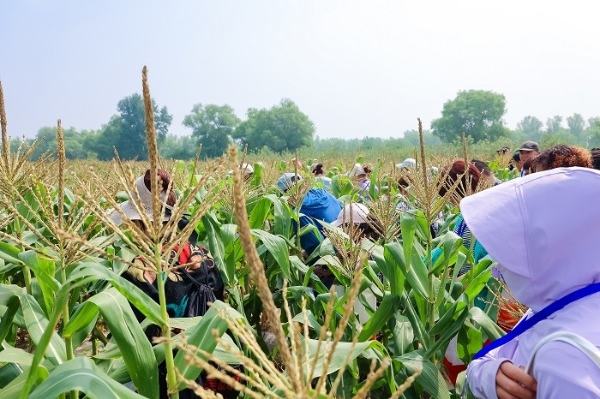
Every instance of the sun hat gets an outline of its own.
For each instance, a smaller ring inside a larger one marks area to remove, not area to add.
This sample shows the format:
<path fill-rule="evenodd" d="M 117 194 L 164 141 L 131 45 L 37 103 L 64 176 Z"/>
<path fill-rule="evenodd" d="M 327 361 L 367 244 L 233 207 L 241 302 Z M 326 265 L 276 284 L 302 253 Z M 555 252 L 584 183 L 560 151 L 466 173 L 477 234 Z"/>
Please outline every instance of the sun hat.
<path fill-rule="evenodd" d="M 297 183 L 297 182 L 302 180 L 302 176 L 299 175 L 293 172 L 287 172 L 289 173 L 284 173 L 277 181 L 276 183 L 278 187 L 281 191 L 286 191 Z"/>
<path fill-rule="evenodd" d="M 137 209 L 144 211 L 151 222 L 153 220 L 152 203 L 152 194 L 144 182 L 144 174 L 136 179 L 134 184 L 136 189 L 139 194 L 139 198 L 141 201 L 136 208 L 134 201 L 137 202 L 137 197 L 134 191 L 130 192 L 129 195 L 130 199 L 120 204 L 120 211 L 130 220 L 142 220 L 142 217 Z M 164 190 L 160 195 L 161 202 L 163 202 L 165 209 L 163 219 L 163 223 L 169 220 L 172 207 L 165 203 L 167 196 L 166 192 Z M 119 211 L 113 210 L 109 217 L 118 227 L 120 225 L 125 221 Z"/>
<path fill-rule="evenodd" d="M 345 223 L 349 223 L 358 224 L 368 223 L 368 216 L 370 212 L 368 208 L 364 205 L 359 203 L 351 203 L 346 205 L 339 213 L 337 219 L 330 224 L 333 226 L 338 227 Z"/>
<path fill-rule="evenodd" d="M 352 170 L 347 173 L 347 176 L 352 177 L 363 175 L 366 175 L 366 172 L 364 168 L 360 163 L 356 163 L 352 169 Z"/>
<path fill-rule="evenodd" d="M 539 153 L 539 144 L 533 141 L 525 141 L 521 146 L 518 151 L 538 151 Z"/>
<path fill-rule="evenodd" d="M 248 163 L 242 163 L 240 167 L 241 173 L 243 177 L 246 177 L 254 173 L 254 169 L 252 165 Z M 230 170 L 228 173 L 229 177 L 233 175 L 233 170 Z"/>
<path fill-rule="evenodd" d="M 417 167 L 416 166 L 416 160 L 413 158 L 406 158 L 404 161 L 395 165 L 397 169 L 402 169 L 407 168 L 405 169 Z"/>
<path fill-rule="evenodd" d="M 573 287 L 580 287 L 595 281 L 600 281 L 600 270 L 597 259 L 597 248 L 600 237 L 598 222 L 600 218 L 600 207 L 594 206 L 592 200 L 600 196 L 600 172 L 590 168 L 571 167 L 548 170 L 509 181 L 467 197 L 461 201 L 460 208 L 468 227 L 490 255 L 502 268 L 532 281 L 529 288 L 527 305 L 537 311 L 549 301 L 562 297 Z"/>

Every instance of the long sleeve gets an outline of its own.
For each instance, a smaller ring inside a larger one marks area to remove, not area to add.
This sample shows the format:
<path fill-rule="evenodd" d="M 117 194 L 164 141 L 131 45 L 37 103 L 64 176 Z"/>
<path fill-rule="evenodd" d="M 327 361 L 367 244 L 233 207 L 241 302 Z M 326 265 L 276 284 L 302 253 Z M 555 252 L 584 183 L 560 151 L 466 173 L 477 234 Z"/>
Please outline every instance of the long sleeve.
<path fill-rule="evenodd" d="M 513 340 L 498 348 L 491 351 L 483 357 L 472 361 L 468 366 L 467 371 L 467 379 L 471 391 L 476 398 L 483 399 L 496 399 L 496 375 L 501 364 L 506 361 L 512 361 L 513 356 L 518 346 L 518 340 Z"/>
<path fill-rule="evenodd" d="M 600 397 L 600 368 L 583 353 L 572 345 L 562 342 L 555 341 L 544 345 L 539 351 L 536 357 L 533 375 L 538 382 L 537 397 L 547 399 L 570 398 L 591 399 Z"/>

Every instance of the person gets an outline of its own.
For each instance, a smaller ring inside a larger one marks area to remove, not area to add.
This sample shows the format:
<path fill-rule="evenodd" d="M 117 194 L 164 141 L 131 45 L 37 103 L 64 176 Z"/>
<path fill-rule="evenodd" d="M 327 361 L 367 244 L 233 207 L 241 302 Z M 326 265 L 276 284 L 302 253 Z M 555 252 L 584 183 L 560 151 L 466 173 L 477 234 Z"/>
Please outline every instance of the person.
<path fill-rule="evenodd" d="M 396 168 L 401 170 L 404 169 L 416 168 L 417 164 L 415 159 L 413 158 L 406 158 L 404 161 L 395 165 Z"/>
<path fill-rule="evenodd" d="M 521 162 L 524 164 L 536 157 L 540 152 L 538 143 L 531 141 L 525 141 L 518 150 L 520 155 Z M 521 168 L 521 177 L 526 175 L 527 172 L 524 166 Z"/>
<path fill-rule="evenodd" d="M 485 187 L 492 187 L 503 182 L 497 178 L 489 167 L 486 162 L 479 160 L 474 159 L 470 162 L 478 169 L 480 173 L 480 183 Z"/>
<path fill-rule="evenodd" d="M 364 204 L 356 203 L 349 203 L 340 211 L 335 221 L 330 224 L 335 227 L 340 227 L 347 233 L 352 235 L 352 238 L 358 241 L 365 238 L 375 241 L 382 237 L 383 228 L 378 220 L 372 216 L 370 210 Z"/>
<path fill-rule="evenodd" d="M 252 179 L 252 178 L 254 174 L 254 169 L 252 165 L 248 163 L 242 163 L 240 166 L 241 173 L 243 178 L 246 182 Z M 228 176 L 233 176 L 233 172 L 231 169 L 228 173 Z"/>
<path fill-rule="evenodd" d="M 365 199 L 370 198 L 369 191 L 371 183 L 369 176 L 372 171 L 368 166 L 364 166 L 357 162 L 353 167 L 347 174 L 347 176 L 351 177 L 358 186 L 359 195 Z"/>
<path fill-rule="evenodd" d="M 532 168 L 534 172 L 538 172 L 561 167 L 571 167 L 575 166 L 584 167 L 593 167 L 591 152 L 586 149 L 579 147 L 560 144 L 552 147 L 544 151 L 535 157 L 532 161 Z"/>
<path fill-rule="evenodd" d="M 300 244 L 303 251 L 303 255 L 308 258 L 324 239 L 323 232 L 323 226 L 320 222 L 332 223 L 336 219 L 342 206 L 338 200 L 330 193 L 323 189 L 317 188 L 312 188 L 307 191 L 302 200 L 299 212 L 299 228 L 313 224 L 317 229 L 308 232 L 300 237 Z M 277 181 L 278 188 L 284 193 L 288 192 L 295 185 L 303 180 L 301 176 L 292 172 L 283 174 Z"/>
<path fill-rule="evenodd" d="M 593 168 L 596 169 L 600 170 L 600 148 L 592 148 L 591 153 L 592 154 Z"/>
<path fill-rule="evenodd" d="M 589 201 L 600 196 L 600 171 L 588 168 L 573 167 L 553 169 L 511 181 L 461 200 L 460 207 L 465 219 L 474 233 L 497 262 L 496 269 L 516 299 L 530 308 L 511 333 L 483 348 L 468 366 L 467 379 L 470 390 L 478 398 L 600 398 L 600 367 L 583 350 L 587 347 L 592 352 L 597 352 L 600 345 L 600 320 L 597 315 L 599 296 L 600 268 L 597 252 L 600 234 L 597 222 L 600 218 L 600 208 Z M 563 337 L 562 341 L 550 339 Z"/>
<path fill-rule="evenodd" d="M 520 173 L 522 169 L 523 165 L 523 161 L 521 160 L 519 151 L 516 151 L 513 155 L 511 161 L 510 160 L 509 170 L 511 170 L 515 169 Z"/>
<path fill-rule="evenodd" d="M 167 308 L 170 317 L 190 317 L 203 315 L 209 302 L 224 299 L 224 284 L 221 276 L 208 249 L 186 241 L 181 246 L 177 245 L 166 256 L 170 266 L 165 279 L 165 289 Z M 128 219 L 143 232 L 148 231 L 143 218 L 137 209 L 144 210 L 148 221 L 153 221 L 151 183 L 151 172 L 149 168 L 144 174 L 135 180 L 135 190 L 139 195 L 140 204 L 136 194 L 132 194 L 130 199 L 120 204 L 120 212 L 115 210 L 108 216 L 119 227 Z M 133 284 L 157 302 L 159 301 L 157 283 L 156 268 L 140 256 L 136 256 L 121 276 Z M 169 222 L 171 211 L 176 203 L 175 193 L 170 185 L 170 175 L 165 170 L 157 170 L 161 192 L 160 197 L 163 203 L 163 223 Z M 167 398 L 166 367 L 163 361 L 159 366 L 159 386 L 161 398 Z M 150 341 L 161 335 L 161 328 L 155 325 L 151 325 L 144 331 Z M 227 398 L 237 397 L 238 392 L 227 386 L 221 385 L 220 393 Z M 205 378 L 206 374 L 201 374 L 195 382 L 207 387 L 215 380 Z M 184 389 L 178 396 L 183 399 L 197 397 L 191 389 Z M 134 314 L 140 323 L 146 317 L 133 305 Z M 207 299 L 203 303 L 189 300 L 196 289 L 195 296 Z"/>
<path fill-rule="evenodd" d="M 323 164 L 321 163 L 316 163 L 311 166 L 311 171 L 314 175 L 316 180 L 320 183 L 325 190 L 330 191 L 331 191 L 331 189 L 332 179 L 325 175 L 325 173 L 323 169 Z"/>

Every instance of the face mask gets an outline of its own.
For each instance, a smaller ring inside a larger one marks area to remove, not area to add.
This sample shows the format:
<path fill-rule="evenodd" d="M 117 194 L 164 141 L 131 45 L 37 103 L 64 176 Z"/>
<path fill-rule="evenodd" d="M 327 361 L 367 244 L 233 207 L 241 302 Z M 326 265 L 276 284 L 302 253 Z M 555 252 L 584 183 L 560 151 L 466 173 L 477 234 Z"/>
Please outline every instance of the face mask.
<path fill-rule="evenodd" d="M 531 283 L 531 279 L 515 273 L 511 271 L 499 264 L 496 265 L 496 273 L 500 280 L 504 282 L 516 300 L 527 306 L 531 306 L 530 304 L 535 300 L 536 294 Z"/>

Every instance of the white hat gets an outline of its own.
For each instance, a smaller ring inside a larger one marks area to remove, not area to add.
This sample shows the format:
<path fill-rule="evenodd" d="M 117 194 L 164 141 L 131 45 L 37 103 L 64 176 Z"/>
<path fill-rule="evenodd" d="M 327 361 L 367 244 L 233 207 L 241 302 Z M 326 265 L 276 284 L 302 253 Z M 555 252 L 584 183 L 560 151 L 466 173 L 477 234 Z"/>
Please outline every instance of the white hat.
<path fill-rule="evenodd" d="M 401 163 L 395 164 L 396 168 L 400 169 L 407 168 L 412 168 L 416 167 L 416 160 L 413 158 L 407 158 Z"/>
<path fill-rule="evenodd" d="M 356 163 L 350 172 L 347 173 L 347 176 L 352 177 L 353 177 L 366 174 L 366 172 L 364 168 L 360 163 Z"/>
<path fill-rule="evenodd" d="M 144 210 L 149 220 L 153 221 L 152 202 L 152 193 L 146 186 L 144 182 L 144 174 L 135 180 L 135 186 L 142 204 L 138 204 L 138 208 Z M 133 201 L 137 201 L 137 197 L 134 191 L 129 193 L 130 199 L 120 204 L 120 208 L 124 215 L 130 220 L 142 220 L 141 216 L 134 205 Z M 125 221 L 119 211 L 113 210 L 109 217 L 118 226 L 120 225 Z M 163 221 L 168 221 L 170 217 L 170 212 L 173 208 L 165 204 L 165 213 L 163 217 Z M 164 203 L 166 200 L 167 194 L 163 191 L 160 195 L 160 200 Z"/>
<path fill-rule="evenodd" d="M 240 167 L 241 173 L 243 177 L 246 177 L 254 173 L 254 170 L 252 165 L 248 163 L 242 163 Z M 233 171 L 231 169 L 228 173 L 229 177 L 233 175 Z"/>
<path fill-rule="evenodd" d="M 330 224 L 333 226 L 338 227 L 345 223 L 349 223 L 358 224 L 368 223 L 368 216 L 370 212 L 368 208 L 364 205 L 359 203 L 351 203 L 346 205 L 339 213 L 337 219 Z"/>
<path fill-rule="evenodd" d="M 302 180 L 302 176 L 299 175 L 293 172 L 288 172 L 290 173 L 285 173 L 278 179 L 276 183 L 278 187 L 281 191 L 286 191 L 296 184 L 297 182 Z"/>

